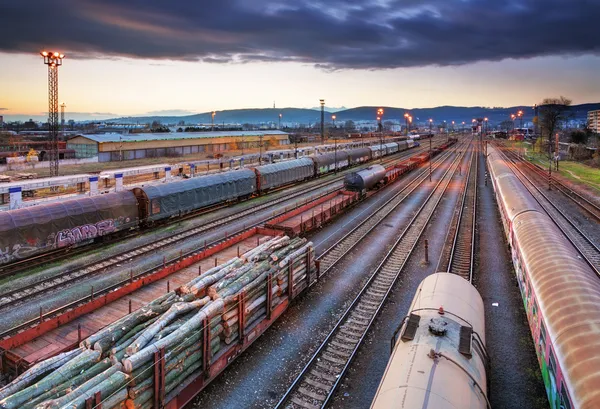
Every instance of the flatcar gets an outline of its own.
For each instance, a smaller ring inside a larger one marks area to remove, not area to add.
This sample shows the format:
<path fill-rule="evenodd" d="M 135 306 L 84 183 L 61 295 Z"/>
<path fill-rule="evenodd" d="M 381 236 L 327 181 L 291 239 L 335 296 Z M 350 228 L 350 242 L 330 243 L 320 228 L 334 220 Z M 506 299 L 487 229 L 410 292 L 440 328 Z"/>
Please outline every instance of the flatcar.
<path fill-rule="evenodd" d="M 381 183 L 386 175 L 386 169 L 380 165 L 376 164 L 357 172 L 353 172 L 345 176 L 344 183 L 345 190 L 364 193 Z"/>
<path fill-rule="evenodd" d="M 78 198 L 8 211 L 0 212 L 0 263 L 4 264 L 35 256 L 58 249 L 84 244 L 103 236 L 111 235 L 137 227 L 140 221 L 138 215 L 137 201 L 132 191 L 123 191 L 102 195 Z"/>
<path fill-rule="evenodd" d="M 552 409 L 591 408 L 600 408 L 600 279 L 586 262 L 579 257 L 576 249 L 517 178 L 496 148 L 488 146 L 487 164 L 500 211 L 504 228 L 511 250 L 512 259 L 548 398 Z"/>
<path fill-rule="evenodd" d="M 487 355 L 485 351 L 485 322 L 483 301 L 476 289 L 466 280 L 457 275 L 442 272 L 431 275 L 424 279 L 419 286 L 408 313 L 392 339 L 393 351 L 370 409 L 387 409 L 391 408 L 406 409 L 491 409 L 487 396 Z M 395 339 L 399 332 L 400 338 Z"/>

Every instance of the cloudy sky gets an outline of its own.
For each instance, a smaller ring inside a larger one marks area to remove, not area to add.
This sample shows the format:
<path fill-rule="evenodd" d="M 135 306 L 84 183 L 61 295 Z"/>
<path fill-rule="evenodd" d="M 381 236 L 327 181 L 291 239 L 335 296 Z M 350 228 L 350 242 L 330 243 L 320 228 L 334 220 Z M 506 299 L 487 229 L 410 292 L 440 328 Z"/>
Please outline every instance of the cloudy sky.
<path fill-rule="evenodd" d="M 543 97 L 565 95 L 579 103 L 600 101 L 600 45 L 599 39 L 600 0 L 200 0 L 9 0 L 0 2 L 0 114 L 8 118 L 17 114 L 34 115 L 47 111 L 47 76 L 38 51 L 45 49 L 57 50 L 68 55 L 60 69 L 60 99 L 67 104 L 67 111 L 100 117 L 158 112 L 185 114 L 232 108 L 265 107 L 313 107 L 324 97 L 328 106 L 382 105 L 410 108 L 449 105 L 507 106 L 538 103 Z"/>

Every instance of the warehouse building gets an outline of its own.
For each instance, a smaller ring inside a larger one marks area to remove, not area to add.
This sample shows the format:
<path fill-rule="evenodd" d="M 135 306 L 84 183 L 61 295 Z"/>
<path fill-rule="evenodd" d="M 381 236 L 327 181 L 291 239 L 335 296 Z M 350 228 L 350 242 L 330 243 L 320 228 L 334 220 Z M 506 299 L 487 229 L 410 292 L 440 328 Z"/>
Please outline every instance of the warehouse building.
<path fill-rule="evenodd" d="M 77 158 L 88 158 L 97 156 L 99 162 L 103 162 L 161 157 L 176 157 L 200 153 L 223 153 L 229 150 L 237 150 L 260 147 L 261 140 L 264 147 L 274 148 L 280 146 L 289 144 L 288 134 L 278 130 L 272 131 L 236 131 L 202 132 L 152 133 L 140 133 L 120 134 L 116 133 L 100 134 L 83 134 L 75 136 L 67 141 L 67 149 L 73 149 Z"/>

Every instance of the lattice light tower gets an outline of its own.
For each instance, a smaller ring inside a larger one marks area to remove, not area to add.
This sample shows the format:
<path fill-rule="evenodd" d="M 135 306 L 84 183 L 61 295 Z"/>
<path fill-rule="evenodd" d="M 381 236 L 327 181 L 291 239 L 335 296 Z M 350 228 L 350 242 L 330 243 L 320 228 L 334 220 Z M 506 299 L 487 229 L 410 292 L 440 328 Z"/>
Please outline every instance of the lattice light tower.
<path fill-rule="evenodd" d="M 43 51 L 40 53 L 43 58 L 46 65 L 48 65 L 48 90 L 49 118 L 48 122 L 49 128 L 49 133 L 51 140 L 51 147 L 49 160 L 50 162 L 50 176 L 58 176 L 59 160 L 58 137 L 59 126 L 58 115 L 58 69 L 62 64 L 64 54 L 53 52 Z"/>

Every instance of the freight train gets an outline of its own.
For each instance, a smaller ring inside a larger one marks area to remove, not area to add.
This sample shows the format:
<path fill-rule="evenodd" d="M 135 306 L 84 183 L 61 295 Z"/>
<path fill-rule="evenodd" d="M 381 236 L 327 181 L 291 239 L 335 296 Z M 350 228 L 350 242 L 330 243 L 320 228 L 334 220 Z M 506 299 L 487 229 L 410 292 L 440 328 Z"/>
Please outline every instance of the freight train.
<path fill-rule="evenodd" d="M 488 146 L 487 164 L 500 211 L 504 229 L 511 249 L 511 255 L 549 401 L 551 409 L 600 408 L 600 279 L 588 264 L 579 256 L 576 249 L 519 180 L 496 148 Z"/>
<path fill-rule="evenodd" d="M 412 141 L 402 141 L 369 148 L 360 148 L 324 154 L 192 178 L 182 181 L 144 187 L 130 190 L 39 205 L 0 213 L 0 265 L 40 255 L 52 251 L 86 243 L 160 222 L 211 206 L 247 199 L 270 190 L 317 177 L 330 172 L 363 163 L 378 157 L 406 150 L 419 145 Z"/>
<path fill-rule="evenodd" d="M 370 409 L 406 408 L 453 409 L 489 409 L 487 386 L 487 354 L 485 350 L 485 329 L 484 306 L 481 296 L 471 283 L 457 275 L 442 272 L 431 275 L 423 280 L 417 290 L 408 314 L 392 338 L 392 353 Z M 399 332 L 400 338 L 395 340 Z"/>

